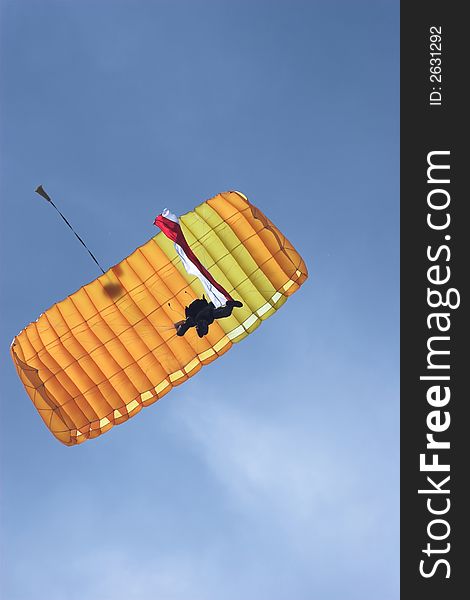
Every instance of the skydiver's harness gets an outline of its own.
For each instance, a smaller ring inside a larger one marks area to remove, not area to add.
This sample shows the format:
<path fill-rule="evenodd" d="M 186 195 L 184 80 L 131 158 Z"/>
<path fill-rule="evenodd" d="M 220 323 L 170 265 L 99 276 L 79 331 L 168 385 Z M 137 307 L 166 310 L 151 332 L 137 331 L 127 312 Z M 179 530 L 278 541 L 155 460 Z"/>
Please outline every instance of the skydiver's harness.
<path fill-rule="evenodd" d="M 216 308 L 212 302 L 208 302 L 203 295 L 203 298 L 194 300 L 189 306 L 185 307 L 185 313 L 186 319 L 175 324 L 177 335 L 181 337 L 185 335 L 189 328 L 195 327 L 199 337 L 201 338 L 208 333 L 209 325 L 213 323 L 215 319 L 229 317 L 232 313 L 234 307 L 242 307 L 243 305 L 240 301 L 228 300 L 224 306 Z"/>

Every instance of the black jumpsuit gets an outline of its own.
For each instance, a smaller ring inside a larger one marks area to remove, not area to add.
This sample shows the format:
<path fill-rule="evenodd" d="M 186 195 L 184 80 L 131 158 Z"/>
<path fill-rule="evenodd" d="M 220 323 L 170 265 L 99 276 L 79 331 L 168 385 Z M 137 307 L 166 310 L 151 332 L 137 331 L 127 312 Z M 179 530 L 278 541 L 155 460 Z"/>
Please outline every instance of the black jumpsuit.
<path fill-rule="evenodd" d="M 183 323 L 176 324 L 177 336 L 184 336 L 190 327 L 195 327 L 199 337 L 202 337 L 208 333 L 209 326 L 215 319 L 229 317 L 232 313 L 234 307 L 239 307 L 243 306 L 241 302 L 232 300 L 228 300 L 224 306 L 216 308 L 212 302 L 208 302 L 203 295 L 203 298 L 194 300 L 189 306 L 185 307 L 185 313 L 186 319 Z"/>

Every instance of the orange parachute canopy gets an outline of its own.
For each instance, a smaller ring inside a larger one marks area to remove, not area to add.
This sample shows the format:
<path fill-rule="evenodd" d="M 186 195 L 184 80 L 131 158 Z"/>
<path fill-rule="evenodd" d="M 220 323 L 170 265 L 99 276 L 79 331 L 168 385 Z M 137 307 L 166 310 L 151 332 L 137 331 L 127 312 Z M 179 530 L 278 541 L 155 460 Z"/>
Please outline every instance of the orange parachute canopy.
<path fill-rule="evenodd" d="M 243 302 L 243 307 L 235 309 L 230 317 L 214 321 L 205 337 L 200 339 L 193 328 L 183 337 L 177 337 L 174 322 L 183 318 L 185 306 L 204 293 L 200 280 L 186 271 L 172 241 L 161 232 L 104 274 L 47 310 L 13 339 L 11 354 L 19 376 L 36 409 L 55 437 L 66 445 L 74 445 L 98 436 L 133 416 L 191 377 L 250 333 L 285 303 L 307 278 L 306 265 L 292 245 L 262 212 L 254 206 L 240 192 L 226 192 L 208 200 L 180 218 L 181 227 L 190 249 L 209 273 L 231 296 Z"/>

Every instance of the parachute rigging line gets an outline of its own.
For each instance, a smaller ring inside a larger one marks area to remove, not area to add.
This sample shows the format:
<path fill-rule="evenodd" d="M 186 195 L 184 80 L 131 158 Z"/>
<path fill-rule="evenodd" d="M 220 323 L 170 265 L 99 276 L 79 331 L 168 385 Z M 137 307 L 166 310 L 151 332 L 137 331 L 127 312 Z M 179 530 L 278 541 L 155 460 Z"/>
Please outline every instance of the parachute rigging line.
<path fill-rule="evenodd" d="M 49 196 L 44 189 L 42 185 L 41 185 L 36 188 L 35 192 L 42 197 L 52 205 L 62 218 L 75 235 L 80 242 L 86 249 L 103 274 L 105 274 L 105 272 L 98 261 L 94 255 L 87 246 L 83 240 L 74 229 L 70 223 L 67 219 L 57 207 Z"/>

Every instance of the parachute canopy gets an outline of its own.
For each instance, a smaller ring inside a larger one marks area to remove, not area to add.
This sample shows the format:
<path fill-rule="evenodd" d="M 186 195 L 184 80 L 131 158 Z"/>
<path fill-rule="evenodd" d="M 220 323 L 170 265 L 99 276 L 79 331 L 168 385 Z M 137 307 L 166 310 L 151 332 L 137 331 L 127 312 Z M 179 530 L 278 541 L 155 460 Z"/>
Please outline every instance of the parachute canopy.
<path fill-rule="evenodd" d="M 233 344 L 242 340 L 285 303 L 307 278 L 306 265 L 292 245 L 262 212 L 254 206 L 240 192 L 225 192 L 212 198 L 181 217 L 179 222 L 186 244 L 183 254 L 198 266 L 198 274 L 187 267 L 178 248 L 180 240 L 161 232 L 101 276 L 50 308 L 15 337 L 11 346 L 11 354 L 20 379 L 40 415 L 55 437 L 66 445 L 74 445 L 98 436 L 133 416 L 197 373 L 201 368 L 229 350 Z M 181 338 L 176 335 L 174 322 L 184 318 L 184 307 L 207 291 L 204 277 L 227 297 L 242 300 L 243 307 L 234 311 L 230 317 L 215 321 L 204 338 L 199 338 L 194 329 Z"/>

